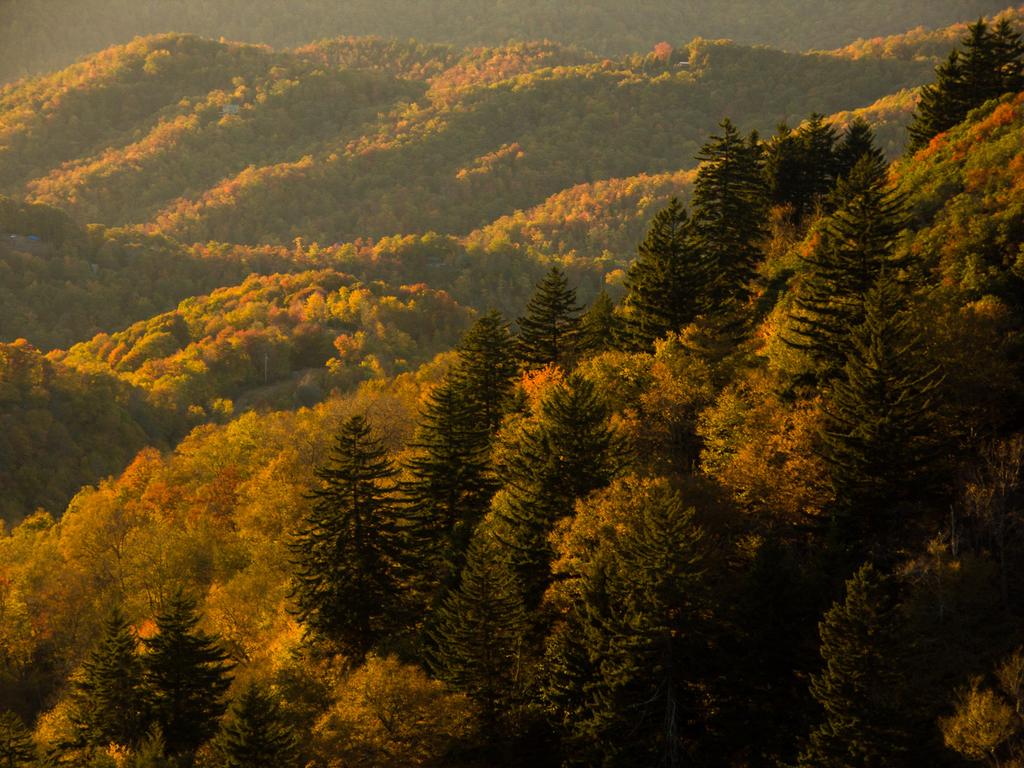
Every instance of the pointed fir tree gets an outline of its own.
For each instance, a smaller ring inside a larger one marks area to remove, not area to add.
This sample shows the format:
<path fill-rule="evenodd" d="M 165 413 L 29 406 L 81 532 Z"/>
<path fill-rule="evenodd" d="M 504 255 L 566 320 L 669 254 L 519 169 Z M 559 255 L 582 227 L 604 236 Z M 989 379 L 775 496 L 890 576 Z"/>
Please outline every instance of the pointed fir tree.
<path fill-rule="evenodd" d="M 312 503 L 290 545 L 295 565 L 293 592 L 298 617 L 309 632 L 360 660 L 389 629 L 399 588 L 395 561 L 400 559 L 402 529 L 394 488 L 395 469 L 380 439 L 375 436 L 363 416 L 353 416 L 342 423 L 327 465 L 315 470 L 321 485 L 310 493 Z"/>
<path fill-rule="evenodd" d="M 832 189 L 839 174 L 836 150 L 838 138 L 835 128 L 831 124 L 826 123 L 823 115 L 815 113 L 797 130 L 797 137 L 802 150 L 803 158 L 801 181 L 801 198 L 811 205 L 825 198 Z"/>
<path fill-rule="evenodd" d="M 679 330 L 697 317 L 705 305 L 709 281 L 707 264 L 696 244 L 689 216 L 678 199 L 673 198 L 667 207 L 656 214 L 627 276 L 626 316 L 622 335 L 628 349 L 649 350 L 656 340 Z"/>
<path fill-rule="evenodd" d="M 804 154 L 803 147 L 796 133 L 789 128 L 787 124 L 781 123 L 777 128 L 776 132 L 764 145 L 763 164 L 767 195 L 771 204 L 777 206 L 787 206 L 792 209 L 791 220 L 797 223 L 801 220 L 808 203 L 802 193 L 802 181 L 804 174 Z"/>
<path fill-rule="evenodd" d="M 548 539 L 555 522 L 572 513 L 575 501 L 610 483 L 622 464 L 622 446 L 610 425 L 610 411 L 588 379 L 574 373 L 550 392 L 540 404 L 539 417 L 522 428 L 505 454 L 506 460 L 499 470 L 503 494 L 495 501 L 496 536 L 509 550 L 509 557 L 519 579 L 527 606 L 532 609 L 537 605 L 550 580 L 551 546 Z"/>
<path fill-rule="evenodd" d="M 995 50 L 994 58 L 998 64 L 1002 93 L 1016 93 L 1024 89 L 1024 37 L 1006 17 L 998 21 L 993 29 L 993 43 Z"/>
<path fill-rule="evenodd" d="M 580 351 L 586 354 L 595 354 L 614 349 L 621 335 L 619 319 L 616 314 L 614 303 L 606 291 L 602 290 L 594 300 L 581 318 L 580 329 Z"/>
<path fill-rule="evenodd" d="M 295 735 L 284 719 L 278 701 L 268 692 L 251 683 L 233 704 L 229 717 L 223 727 L 218 747 L 222 757 L 223 768 L 294 768 L 299 764 L 298 753 L 298 743 Z"/>
<path fill-rule="evenodd" d="M 807 271 L 794 299 L 794 307 L 790 315 L 793 332 L 783 339 L 788 345 L 807 352 L 819 382 L 830 381 L 840 374 L 849 350 L 849 332 L 864 321 L 866 297 L 883 269 L 899 266 L 894 257 L 896 243 L 906 223 L 905 204 L 902 196 L 889 188 L 870 157 L 863 157 L 847 178 L 840 181 L 834 196 L 836 210 L 823 224 L 819 242 L 809 256 L 802 257 Z"/>
<path fill-rule="evenodd" d="M 14 711 L 0 711 L 0 768 L 28 768 L 36 764 L 36 750 L 30 732 L 21 719 Z"/>
<path fill-rule="evenodd" d="M 863 323 L 853 331 L 849 341 L 850 352 L 842 375 L 826 398 L 823 455 L 828 468 L 835 496 L 835 519 L 842 542 L 849 547 L 884 539 L 893 527 L 892 511 L 903 501 L 919 501 L 927 496 L 938 447 L 934 416 L 936 395 L 939 379 L 936 368 L 924 364 L 920 340 L 911 330 L 904 288 L 885 272 L 866 297 Z"/>
<path fill-rule="evenodd" d="M 198 630 L 199 618 L 195 601 L 180 591 L 168 600 L 167 605 L 156 617 L 157 634 L 145 640 L 144 673 L 155 724 L 159 727 L 168 755 L 188 758 L 217 732 L 219 720 L 226 710 L 225 695 L 231 683 L 229 658 L 216 639 Z"/>
<path fill-rule="evenodd" d="M 586 764 L 643 768 L 650 765 L 682 766 L 686 739 L 695 736 L 690 729 L 701 717 L 701 700 L 696 693 L 707 662 L 708 627 L 704 619 L 706 600 L 701 562 L 702 531 L 666 481 L 634 490 L 643 499 L 639 516 L 621 520 L 612 513 L 613 531 L 578 568 L 577 598 L 572 602 L 566 623 L 552 635 L 548 645 L 546 696 L 556 710 L 570 753 L 582 755 Z"/>
<path fill-rule="evenodd" d="M 907 729 L 909 702 L 903 699 L 907 681 L 901 671 L 904 657 L 899 611 L 892 579 L 867 563 L 847 582 L 845 598 L 828 611 L 819 625 L 823 669 L 811 680 L 811 694 L 824 711 L 824 719 L 811 733 L 809 741 L 798 762 L 800 768 L 881 768 L 911 765 Z"/>
<path fill-rule="evenodd" d="M 493 538 L 489 530 L 483 525 L 472 539 L 458 588 L 449 594 L 432 619 L 430 633 L 432 650 L 431 664 L 436 675 L 469 695 L 479 703 L 483 720 L 488 729 L 499 728 L 507 713 L 519 703 L 524 686 L 524 657 L 530 624 L 516 578 L 504 550 Z"/>
<path fill-rule="evenodd" d="M 797 131 L 791 131 L 784 125 L 780 126 L 777 133 L 764 146 L 764 171 L 769 199 L 773 204 L 788 206 L 791 212 L 789 218 L 795 224 L 801 223 L 807 215 L 821 206 L 834 186 L 840 168 L 837 153 L 837 134 L 833 125 L 825 123 L 823 115 L 813 114 Z"/>
<path fill-rule="evenodd" d="M 1024 45 L 1020 34 L 1006 21 L 1000 22 L 993 31 L 985 21 L 980 20 L 969 26 L 967 32 L 960 42 L 962 48 L 951 52 L 948 58 L 936 68 L 936 82 L 923 87 L 913 121 L 909 127 L 910 141 L 908 147 L 911 152 L 926 146 L 932 138 L 962 122 L 970 111 L 1005 93 L 1018 91 L 1024 84 Z"/>
<path fill-rule="evenodd" d="M 872 170 L 873 174 L 883 181 L 886 177 L 887 165 L 884 154 L 877 146 L 874 132 L 869 123 L 861 117 L 857 117 L 847 126 L 846 130 L 835 151 L 837 178 L 848 178 L 855 167 L 867 157 Z"/>
<path fill-rule="evenodd" d="M 422 588 L 429 592 L 439 586 L 449 585 L 460 570 L 472 531 L 488 509 L 497 485 L 490 467 L 490 439 L 488 425 L 458 387 L 450 380 L 445 380 L 430 392 L 422 409 L 416 435 L 409 445 L 412 453 L 406 464 L 409 479 L 402 484 L 402 492 L 407 504 L 407 514 L 415 541 L 411 549 L 413 562 L 405 562 L 406 569 L 414 571 Z"/>
<path fill-rule="evenodd" d="M 111 744 L 134 749 L 143 739 L 149 727 L 149 712 L 142 660 L 139 655 L 137 639 L 128 621 L 120 609 L 115 609 L 104 623 L 101 638 L 84 662 L 79 678 L 74 682 L 72 696 L 73 708 L 72 721 L 81 744 L 104 748 Z"/>
<path fill-rule="evenodd" d="M 730 121 L 726 120 L 721 124 L 722 136 L 712 136 L 697 156 L 702 163 L 698 171 L 693 198 L 693 221 L 697 247 L 707 261 L 718 302 L 716 308 L 727 302 L 746 299 L 748 284 L 761 257 L 761 246 L 767 235 L 767 189 L 763 178 L 761 149 L 755 136 L 745 142 Z"/>
<path fill-rule="evenodd" d="M 566 368 L 574 361 L 579 343 L 580 308 L 577 304 L 575 289 L 570 288 L 564 272 L 554 265 L 537 286 L 526 308 L 526 313 L 518 322 L 517 350 L 519 358 L 526 369 L 539 368 L 552 363 Z"/>
<path fill-rule="evenodd" d="M 464 336 L 457 347 L 458 361 L 451 375 L 453 384 L 491 435 L 496 433 L 505 413 L 517 372 L 513 338 L 506 323 L 498 312 L 492 311 L 479 319 Z"/>

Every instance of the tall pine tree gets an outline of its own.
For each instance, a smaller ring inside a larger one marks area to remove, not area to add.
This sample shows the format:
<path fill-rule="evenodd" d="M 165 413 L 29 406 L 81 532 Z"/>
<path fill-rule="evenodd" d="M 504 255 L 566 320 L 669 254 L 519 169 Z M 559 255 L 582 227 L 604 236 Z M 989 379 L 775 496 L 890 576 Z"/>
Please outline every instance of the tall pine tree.
<path fill-rule="evenodd" d="M 556 387 L 541 401 L 537 418 L 521 427 L 504 453 L 505 461 L 499 470 L 503 493 L 495 500 L 496 536 L 509 548 L 511 560 L 521 584 L 528 608 L 536 607 L 549 581 L 551 553 L 548 537 L 557 520 L 572 513 L 575 501 L 608 484 L 620 468 L 623 448 L 609 424 L 610 411 L 588 379 L 574 373 Z"/>
<path fill-rule="evenodd" d="M 673 198 L 667 207 L 656 214 L 627 276 L 626 316 L 622 335 L 625 346 L 638 350 L 649 350 L 654 341 L 680 329 L 694 320 L 706 305 L 709 280 L 707 263 L 697 245 L 688 214 L 678 199 Z"/>
<path fill-rule="evenodd" d="M 160 728 L 168 755 L 184 758 L 187 762 L 192 754 L 216 733 L 219 720 L 227 708 L 225 695 L 231 683 L 229 658 L 215 639 L 197 628 L 200 620 L 195 601 L 179 591 L 167 601 L 167 605 L 156 617 L 157 634 L 144 640 L 146 652 L 144 659 L 145 680 L 151 703 L 154 722 Z"/>
<path fill-rule="evenodd" d="M 846 366 L 825 400 L 826 421 L 823 456 L 827 464 L 835 494 L 835 517 L 842 542 L 849 546 L 881 540 L 892 531 L 892 511 L 903 501 L 918 501 L 926 497 L 937 451 L 934 416 L 938 373 L 922 360 L 920 338 L 911 331 L 904 290 L 888 273 L 883 273 L 865 299 L 863 323 L 852 332 Z"/>
<path fill-rule="evenodd" d="M 609 498 L 587 503 L 612 507 L 600 511 L 600 538 L 593 551 L 573 552 L 574 565 L 562 590 L 570 592 L 568 617 L 549 639 L 546 694 L 558 714 L 570 753 L 582 758 L 584 764 L 623 767 L 682 766 L 686 740 L 695 736 L 691 726 L 702 717 L 698 682 L 707 672 L 708 627 L 704 617 L 706 603 L 701 562 L 702 532 L 667 481 L 630 481 L 616 488 Z M 589 527 L 585 511 L 576 522 Z"/>
<path fill-rule="evenodd" d="M 222 731 L 218 746 L 224 768 L 293 768 L 298 765 L 298 743 L 295 735 L 284 719 L 278 701 L 268 692 L 254 684 L 250 684 L 234 703 Z"/>
<path fill-rule="evenodd" d="M 892 580 L 867 563 L 847 582 L 845 598 L 827 612 L 819 626 L 823 670 L 812 678 L 811 694 L 824 710 L 824 719 L 812 732 L 798 763 L 801 768 L 895 768 L 914 764 L 908 753 L 907 722 L 911 703 L 903 699 L 906 684 L 901 665 L 904 657 L 899 610 Z"/>
<path fill-rule="evenodd" d="M 506 324 L 499 312 L 491 311 L 480 318 L 462 338 L 457 348 L 458 361 L 451 375 L 453 384 L 491 434 L 496 433 L 507 408 L 517 370 L 514 348 L 515 342 Z"/>
<path fill-rule="evenodd" d="M 80 742 L 85 745 L 105 748 L 111 744 L 131 748 L 138 745 L 146 735 L 150 720 L 142 661 L 138 653 L 137 640 L 130 624 L 120 609 L 115 609 L 104 623 L 101 639 L 84 662 L 80 675 L 73 684 L 73 711 L 72 720 Z"/>
<path fill-rule="evenodd" d="M 834 196 L 837 210 L 823 222 L 819 241 L 809 256 L 803 257 L 807 272 L 794 298 L 794 308 L 790 316 L 793 331 L 785 340 L 789 345 L 807 352 L 819 381 L 829 381 L 841 373 L 849 347 L 849 332 L 864 321 L 866 297 L 883 269 L 899 266 L 894 258 L 895 246 L 906 222 L 903 197 L 889 188 L 870 156 L 864 156 L 846 179 L 840 180 Z"/>
<path fill-rule="evenodd" d="M 877 147 L 874 132 L 869 123 L 861 117 L 857 117 L 847 126 L 846 130 L 835 150 L 837 178 L 847 178 L 856 166 L 866 157 L 874 175 L 881 179 L 885 178 L 887 166 L 883 152 Z"/>
<path fill-rule="evenodd" d="M 525 315 L 518 321 L 519 330 L 517 340 L 518 357 L 526 369 L 539 368 L 552 363 L 567 368 L 574 360 L 578 350 L 579 338 L 580 308 L 577 303 L 575 289 L 570 288 L 564 272 L 554 265 L 538 285 L 528 304 Z"/>
<path fill-rule="evenodd" d="M 437 675 L 473 697 L 480 704 L 483 720 L 489 729 L 502 728 L 507 716 L 522 700 L 525 684 L 525 657 L 530 624 L 515 576 L 504 549 L 498 545 L 485 525 L 480 528 L 471 543 L 458 588 L 449 594 L 432 619 L 430 633 L 432 644 L 432 665 Z"/>
<path fill-rule="evenodd" d="M 1024 45 L 1020 34 L 1005 20 L 999 23 L 993 31 L 983 19 L 969 26 L 960 43 L 962 48 L 951 52 L 949 56 L 936 70 L 936 81 L 923 88 L 913 121 L 909 127 L 910 140 L 908 149 L 915 151 L 927 145 L 933 137 L 962 122 L 970 111 L 1007 92 L 1015 92 L 1024 87 Z"/>
<path fill-rule="evenodd" d="M 299 618 L 309 631 L 361 659 L 387 631 L 398 592 L 395 562 L 402 533 L 393 480 L 397 473 L 380 439 L 374 436 L 364 416 L 354 416 L 342 423 L 327 465 L 315 471 L 322 485 L 311 493 L 312 506 L 290 544 L 296 567 L 293 592 Z"/>
<path fill-rule="evenodd" d="M 413 451 L 406 464 L 409 479 L 401 485 L 407 504 L 407 511 L 416 541 L 412 549 L 414 562 L 405 563 L 406 568 L 414 570 L 422 587 L 431 592 L 438 585 L 447 585 L 460 570 L 472 532 L 488 508 L 498 484 L 490 468 L 490 437 L 487 424 L 463 393 L 451 380 L 445 380 L 430 392 L 422 409 L 416 434 L 409 446 Z"/>
<path fill-rule="evenodd" d="M 767 235 L 767 191 L 762 171 L 762 151 L 755 135 L 745 141 L 727 118 L 721 125 L 722 136 L 712 136 L 697 156 L 701 163 L 695 184 L 693 199 L 693 215 L 696 244 L 709 266 L 716 297 L 720 303 L 744 299 L 756 265 L 761 257 L 761 246 Z"/>

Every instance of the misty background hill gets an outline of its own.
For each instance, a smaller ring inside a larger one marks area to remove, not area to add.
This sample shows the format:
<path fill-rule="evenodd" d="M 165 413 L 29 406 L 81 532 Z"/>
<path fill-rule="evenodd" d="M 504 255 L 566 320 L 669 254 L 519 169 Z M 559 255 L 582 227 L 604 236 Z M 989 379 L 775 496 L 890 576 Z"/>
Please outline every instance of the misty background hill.
<path fill-rule="evenodd" d="M 646 49 L 660 40 L 688 40 L 694 37 L 729 38 L 745 44 L 767 44 L 791 50 L 837 47 L 858 38 L 895 34 L 919 25 L 936 27 L 993 13 L 1007 6 L 999 0 L 907 0 L 897 3 L 874 0 L 736 0 L 725 2 L 621 0 L 430 0 L 294 0 L 285 4 L 271 0 L 0 0 L 0 82 L 61 68 L 88 53 L 144 35 L 174 31 L 287 47 L 341 35 L 376 35 L 466 46 L 502 44 L 510 40 L 549 40 L 576 45 L 606 56 Z"/>

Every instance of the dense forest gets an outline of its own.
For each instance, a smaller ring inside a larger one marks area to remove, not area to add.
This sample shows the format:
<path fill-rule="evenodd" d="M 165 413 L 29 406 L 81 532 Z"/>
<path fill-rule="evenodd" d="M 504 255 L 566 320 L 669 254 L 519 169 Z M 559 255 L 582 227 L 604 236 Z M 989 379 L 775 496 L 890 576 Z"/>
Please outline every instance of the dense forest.
<path fill-rule="evenodd" d="M 342 38 L 284 52 L 175 34 L 145 38 L 0 92 L 0 352 L 0 764 L 6 768 L 422 768 L 728 766 L 734 768 L 1022 767 L 1024 759 L 1024 25 L 1019 14 L 803 55 L 703 41 L 610 60 L 550 42 L 466 51 L 448 45 Z M 287 108 L 317 103 L 320 125 Z"/>
<path fill-rule="evenodd" d="M 896 5 L 872 0 L 811 2 L 807 0 L 736 0 L 727 4 L 671 3 L 641 0 L 625 4 L 608 0 L 586 3 L 569 0 L 491 0 L 433 0 L 428 4 L 411 0 L 340 0 L 302 0 L 284 5 L 266 0 L 243 2 L 236 0 L 8 0 L 1 6 L 4 24 L 0 26 L 0 50 L 10 51 L 0 67 L 0 82 L 66 66 L 79 56 L 142 35 L 171 30 L 287 47 L 336 35 L 376 35 L 464 45 L 500 45 L 512 40 L 550 39 L 611 55 L 647 48 L 664 38 L 729 37 L 744 43 L 772 44 L 793 50 L 834 47 L 853 39 L 898 33 L 917 25 L 936 27 L 1002 10 L 1006 0 L 906 0 Z"/>

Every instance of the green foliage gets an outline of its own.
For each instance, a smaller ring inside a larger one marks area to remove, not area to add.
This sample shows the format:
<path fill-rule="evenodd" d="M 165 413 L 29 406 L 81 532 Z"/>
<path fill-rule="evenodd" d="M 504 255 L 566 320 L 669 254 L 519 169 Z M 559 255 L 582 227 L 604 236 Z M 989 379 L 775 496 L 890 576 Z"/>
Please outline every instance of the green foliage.
<path fill-rule="evenodd" d="M 518 320 L 517 349 L 518 357 L 526 369 L 539 368 L 552 364 L 568 367 L 574 361 L 580 346 L 579 334 L 580 308 L 576 302 L 576 291 L 568 286 L 566 275 L 557 267 L 552 267 L 537 287 L 526 308 L 525 315 Z"/>
<path fill-rule="evenodd" d="M 832 198 L 837 209 L 822 224 L 809 254 L 801 257 L 807 272 L 798 288 L 791 317 L 793 336 L 787 343 L 808 353 L 816 377 L 825 383 L 840 374 L 848 353 L 850 332 L 864 322 L 866 296 L 884 269 L 895 270 L 899 265 L 895 257 L 896 244 L 906 224 L 904 197 L 889 187 L 871 156 L 860 159 L 847 178 L 841 180 Z"/>
<path fill-rule="evenodd" d="M 883 273 L 864 299 L 864 323 L 852 331 L 850 349 L 842 377 L 835 382 L 825 404 L 826 422 L 823 454 L 829 468 L 836 501 L 837 516 L 845 546 L 860 541 L 879 541 L 897 524 L 891 513 L 902 501 L 924 502 L 933 488 L 938 456 L 936 424 L 938 372 L 921 357 L 920 338 L 911 330 L 904 290 L 889 274 Z"/>
<path fill-rule="evenodd" d="M 143 663 L 138 652 L 138 641 L 130 624 L 120 609 L 115 609 L 104 623 L 102 637 L 83 664 L 79 679 L 75 680 L 73 699 L 75 704 L 74 723 L 79 738 L 85 745 L 104 748 L 112 744 L 130 748 L 136 747 L 144 740 L 150 721 L 150 707 L 149 694 L 145 686 Z"/>
<path fill-rule="evenodd" d="M 459 396 L 467 400 L 474 414 L 492 435 L 496 432 L 507 409 L 517 368 L 514 352 L 515 341 L 501 315 L 494 310 L 479 319 L 462 338 L 457 348 L 459 358 L 458 363 L 452 372 L 452 387 L 458 391 Z"/>
<path fill-rule="evenodd" d="M 298 764 L 298 747 L 296 737 L 284 720 L 279 703 L 271 693 L 251 683 L 233 703 L 218 744 L 224 768 L 292 768 Z"/>
<path fill-rule="evenodd" d="M 727 119 L 721 123 L 722 135 L 712 137 L 702 148 L 698 158 L 701 162 L 693 192 L 693 214 L 696 245 L 711 270 L 711 284 L 718 309 L 729 303 L 745 298 L 755 267 L 761 258 L 761 245 L 767 235 L 767 197 L 762 171 L 762 150 L 754 134 L 745 141 L 731 122 Z"/>
<path fill-rule="evenodd" d="M 699 691 L 708 640 L 704 611 L 705 599 L 701 561 L 702 530 L 665 481 L 626 479 L 585 503 L 563 539 L 562 568 L 555 598 L 567 608 L 568 615 L 549 640 L 547 696 L 553 704 L 575 762 L 613 766 L 682 765 L 691 724 L 702 717 Z"/>
<path fill-rule="evenodd" d="M 540 402 L 536 417 L 511 430 L 497 458 L 502 491 L 495 501 L 495 536 L 506 546 L 528 608 L 535 608 L 550 579 L 551 546 L 547 538 L 558 520 L 571 514 L 576 500 L 607 484 L 621 468 L 623 455 L 621 442 L 609 424 L 610 412 L 591 382 L 578 374 L 572 374 L 563 382 L 556 382 Z"/>
<path fill-rule="evenodd" d="M 628 347 L 643 351 L 649 349 L 656 340 L 679 330 L 694 320 L 707 303 L 706 292 L 710 284 L 707 261 L 696 243 L 692 223 L 685 210 L 676 198 L 656 215 L 627 275 L 627 295 L 624 302 L 624 330 L 621 334 Z"/>
<path fill-rule="evenodd" d="M 226 710 L 225 695 L 231 683 L 229 658 L 216 639 L 197 628 L 200 620 L 195 601 L 180 591 L 168 599 L 166 606 L 155 618 L 157 634 L 145 639 L 144 678 L 151 702 L 153 720 L 159 728 L 168 754 L 173 756 L 190 755 L 216 733 L 219 720 Z"/>
<path fill-rule="evenodd" d="M 521 703 L 526 684 L 525 665 L 530 624 L 516 575 L 504 549 L 484 525 L 471 542 L 459 586 L 448 595 L 432 619 L 430 633 L 432 644 L 432 665 L 438 676 L 464 691 L 480 704 L 483 721 L 491 727 L 507 722 L 508 715 Z"/>
<path fill-rule="evenodd" d="M 460 569 L 472 532 L 487 510 L 497 485 L 490 467 L 490 437 L 487 422 L 468 397 L 462 384 L 447 380 L 431 390 L 423 407 L 416 435 L 408 446 L 414 453 L 405 463 L 409 479 L 402 484 L 402 493 L 408 504 L 407 513 L 416 538 L 415 554 L 405 566 L 415 572 L 427 585 L 450 584 Z"/>
<path fill-rule="evenodd" d="M 291 543 L 296 565 L 294 596 L 298 617 L 309 633 L 361 659 L 388 630 L 396 595 L 396 561 L 400 522 L 393 487 L 396 471 L 383 445 L 362 416 L 352 416 L 340 426 L 329 463 L 317 469 L 320 486 L 311 492 L 312 503 Z"/>
<path fill-rule="evenodd" d="M 897 766 L 911 764 L 907 728 L 909 703 L 905 699 L 907 683 L 902 666 L 905 648 L 901 633 L 901 621 L 892 578 L 866 563 L 847 583 L 845 597 L 828 611 L 819 625 L 823 670 L 812 678 L 811 689 L 814 698 L 824 710 L 824 721 L 811 733 L 809 743 L 797 764 L 810 768 L 854 768 L 872 766 Z"/>
<path fill-rule="evenodd" d="M 991 28 L 985 20 L 981 19 L 971 25 L 960 42 L 962 49 L 954 50 L 936 70 L 936 81 L 922 89 L 920 103 L 913 123 L 910 127 L 910 151 L 918 150 L 927 145 L 932 138 L 963 121 L 971 110 L 1008 92 L 1015 92 L 1024 87 L 1024 42 L 1012 23 L 1004 19 Z"/>

